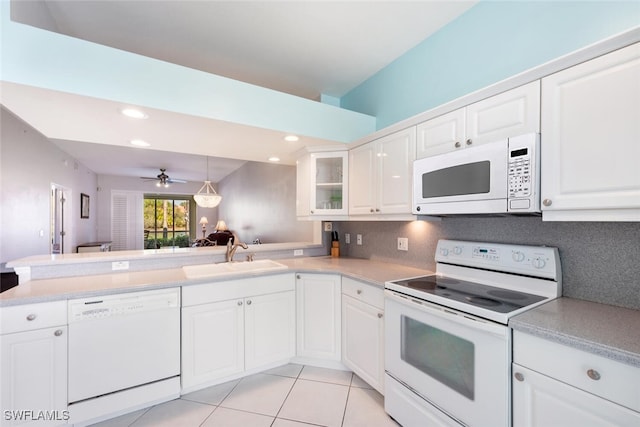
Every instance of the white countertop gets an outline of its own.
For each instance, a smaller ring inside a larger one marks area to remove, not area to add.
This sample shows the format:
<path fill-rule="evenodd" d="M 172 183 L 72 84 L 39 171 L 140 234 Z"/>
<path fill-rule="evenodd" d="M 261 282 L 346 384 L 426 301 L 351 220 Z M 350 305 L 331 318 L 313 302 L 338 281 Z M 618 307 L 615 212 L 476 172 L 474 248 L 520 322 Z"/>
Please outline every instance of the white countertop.
<path fill-rule="evenodd" d="M 234 273 L 199 279 L 188 279 L 181 268 L 177 268 L 69 277 L 33 280 L 23 283 L 0 294 L 0 307 L 77 298 L 90 296 L 155 289 L 253 277 L 257 275 L 280 274 L 288 271 L 295 272 L 337 273 L 368 282 L 373 285 L 384 286 L 385 281 L 428 274 L 433 274 L 428 270 L 377 261 L 358 259 L 322 257 L 303 257 L 305 258 L 277 259 L 276 261 L 287 266 L 289 270 L 277 270 L 248 273 Z"/>

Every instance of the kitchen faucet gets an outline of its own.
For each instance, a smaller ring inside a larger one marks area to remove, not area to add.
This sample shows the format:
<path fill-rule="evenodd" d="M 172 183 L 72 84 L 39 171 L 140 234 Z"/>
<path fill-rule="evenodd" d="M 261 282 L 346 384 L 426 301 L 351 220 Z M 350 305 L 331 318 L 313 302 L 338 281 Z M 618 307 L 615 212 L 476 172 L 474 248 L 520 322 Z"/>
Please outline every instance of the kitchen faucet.
<path fill-rule="evenodd" d="M 239 242 L 237 235 L 233 232 L 233 238 L 230 238 L 227 242 L 226 256 L 226 260 L 227 262 L 231 262 L 233 261 L 233 257 L 238 247 L 239 246 L 240 246 L 244 249 L 248 249 L 248 245 L 242 242 Z"/>

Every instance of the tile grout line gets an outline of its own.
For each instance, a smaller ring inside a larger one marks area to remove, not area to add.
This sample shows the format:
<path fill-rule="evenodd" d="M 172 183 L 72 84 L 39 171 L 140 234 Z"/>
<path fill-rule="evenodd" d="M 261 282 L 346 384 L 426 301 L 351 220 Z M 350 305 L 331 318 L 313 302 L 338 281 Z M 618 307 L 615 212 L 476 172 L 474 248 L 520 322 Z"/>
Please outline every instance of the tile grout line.
<path fill-rule="evenodd" d="M 302 367 L 294 379 L 294 381 L 285 398 L 279 408 L 277 412 L 271 425 L 272 426 L 278 418 L 278 416 L 280 413 L 291 393 L 296 384 L 299 379 L 300 375 L 304 369 L 306 365 L 302 365 Z"/>

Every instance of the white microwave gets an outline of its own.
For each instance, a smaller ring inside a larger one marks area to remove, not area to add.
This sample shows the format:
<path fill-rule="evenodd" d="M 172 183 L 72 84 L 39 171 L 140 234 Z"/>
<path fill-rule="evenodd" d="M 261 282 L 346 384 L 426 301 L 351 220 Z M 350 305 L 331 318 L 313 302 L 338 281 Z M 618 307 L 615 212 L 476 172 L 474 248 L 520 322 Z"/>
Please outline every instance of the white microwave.
<path fill-rule="evenodd" d="M 435 156 L 419 159 L 414 162 L 414 182 L 413 213 L 421 215 L 524 213 L 540 213 L 540 168 L 539 164 L 540 138 L 536 132 L 463 149 Z"/>

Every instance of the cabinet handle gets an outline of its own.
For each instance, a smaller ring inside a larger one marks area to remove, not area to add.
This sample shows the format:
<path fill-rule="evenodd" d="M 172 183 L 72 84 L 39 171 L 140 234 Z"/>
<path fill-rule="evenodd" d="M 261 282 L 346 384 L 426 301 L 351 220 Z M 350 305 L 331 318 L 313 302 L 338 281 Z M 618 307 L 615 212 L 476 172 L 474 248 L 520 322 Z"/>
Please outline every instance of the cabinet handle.
<path fill-rule="evenodd" d="M 301 279 L 301 277 L 298 273 L 298 275 L 296 275 L 296 279 Z"/>
<path fill-rule="evenodd" d="M 460 148 L 461 144 L 459 141 L 456 141 L 454 145 L 455 147 L 456 148 Z"/>
<path fill-rule="evenodd" d="M 370 213 L 373 213 L 374 211 L 374 209 L 372 208 L 370 208 Z"/>
<path fill-rule="evenodd" d="M 467 139 L 466 142 L 466 144 L 467 146 L 472 145 L 472 141 L 471 139 Z"/>
<path fill-rule="evenodd" d="M 312 210 L 309 212 L 312 214 L 314 214 L 314 211 Z"/>
<path fill-rule="evenodd" d="M 551 206 L 552 204 L 552 200 L 550 199 L 544 199 L 543 201 L 543 205 L 546 206 Z"/>
<path fill-rule="evenodd" d="M 29 314 L 26 318 L 27 321 L 31 321 L 35 320 L 37 316 L 35 315 L 37 314 Z"/>
<path fill-rule="evenodd" d="M 59 329 L 60 330 L 56 330 L 54 333 L 55 336 L 61 336 L 63 333 L 63 331 Z"/>
<path fill-rule="evenodd" d="M 238 301 L 237 304 L 238 306 L 242 306 L 243 304 L 243 302 L 242 301 Z"/>
<path fill-rule="evenodd" d="M 524 375 L 522 373 L 518 372 L 517 371 L 514 375 L 515 379 L 521 382 L 524 381 Z"/>
<path fill-rule="evenodd" d="M 595 380 L 595 381 L 600 380 L 601 376 L 598 371 L 591 369 L 590 368 L 587 372 L 587 376 L 588 375 L 590 379 Z"/>
<path fill-rule="evenodd" d="M 378 318 L 382 318 L 383 317 L 383 313 L 378 313 L 377 316 Z"/>
<path fill-rule="evenodd" d="M 358 289 L 357 292 L 358 295 L 362 294 L 362 290 L 360 289 Z"/>
<path fill-rule="evenodd" d="M 251 300 L 247 300 L 247 305 L 251 305 L 252 303 L 252 301 Z"/>
<path fill-rule="evenodd" d="M 376 212 L 380 212 L 380 209 L 378 208 L 375 209 Z"/>

